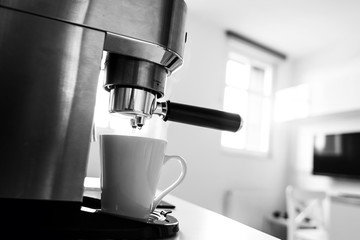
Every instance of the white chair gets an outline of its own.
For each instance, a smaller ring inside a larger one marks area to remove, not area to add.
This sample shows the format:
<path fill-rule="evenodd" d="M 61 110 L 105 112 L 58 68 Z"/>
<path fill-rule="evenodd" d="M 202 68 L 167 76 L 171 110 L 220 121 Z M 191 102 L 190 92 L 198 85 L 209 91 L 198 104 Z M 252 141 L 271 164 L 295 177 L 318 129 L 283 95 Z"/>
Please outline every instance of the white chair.
<path fill-rule="evenodd" d="M 328 208 L 328 199 L 326 193 L 321 191 L 313 191 L 302 189 L 296 188 L 292 186 L 288 186 L 286 189 L 286 200 L 288 217 L 287 240 L 328 240 L 327 222 Z"/>

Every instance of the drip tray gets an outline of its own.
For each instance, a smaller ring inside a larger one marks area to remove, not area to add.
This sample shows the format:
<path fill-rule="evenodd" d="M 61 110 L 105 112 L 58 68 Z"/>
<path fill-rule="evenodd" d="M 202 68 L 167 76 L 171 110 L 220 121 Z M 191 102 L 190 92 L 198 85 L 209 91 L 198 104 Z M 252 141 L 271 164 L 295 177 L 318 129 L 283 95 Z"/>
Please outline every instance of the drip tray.
<path fill-rule="evenodd" d="M 162 220 L 157 219 L 149 223 L 144 223 L 121 218 L 119 217 L 97 212 L 92 213 L 81 211 L 78 220 L 79 224 L 74 226 L 63 226 L 59 228 L 53 228 L 52 233 L 75 238 L 87 239 L 144 239 L 165 238 L 173 236 L 179 231 L 178 222 L 174 217 L 168 215 Z"/>
<path fill-rule="evenodd" d="M 101 212 L 101 199 L 84 196 L 83 202 L 79 203 L 36 200 L 4 199 L 0 199 L 0 203 L 3 208 L 1 215 L 2 223 L 2 233 L 17 239 L 93 239 L 159 239 L 173 237 L 179 230 L 179 224 L 177 219 L 170 215 L 171 211 L 167 208 L 157 209 L 151 216 L 148 223 L 126 219 L 118 216 Z"/>
<path fill-rule="evenodd" d="M 88 197 L 84 197 L 83 202 L 83 209 L 86 208 L 87 210 L 81 210 L 78 216 L 77 224 L 73 226 L 62 227 L 58 229 L 55 228 L 54 231 L 69 236 L 82 238 L 103 239 L 120 239 L 124 238 L 129 239 L 143 239 L 166 238 L 173 236 L 179 231 L 179 225 L 177 219 L 170 215 L 171 211 L 167 210 L 155 210 L 147 223 L 126 219 L 118 216 L 100 212 L 101 204 L 100 199 Z M 96 211 L 89 211 L 90 208 Z"/>

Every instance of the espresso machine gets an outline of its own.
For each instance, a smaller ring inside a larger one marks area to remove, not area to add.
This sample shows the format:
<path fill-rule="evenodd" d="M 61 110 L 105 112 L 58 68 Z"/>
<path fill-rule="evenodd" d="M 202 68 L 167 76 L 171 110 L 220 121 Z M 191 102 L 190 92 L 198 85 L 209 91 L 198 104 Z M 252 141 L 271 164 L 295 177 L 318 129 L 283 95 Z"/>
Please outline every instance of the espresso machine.
<path fill-rule="evenodd" d="M 3 209 L 1 217 L 7 223 L 2 229 L 12 229 L 11 232 L 36 233 L 57 233 L 82 234 L 88 230 L 89 235 L 94 236 L 97 224 L 103 220 L 114 230 L 113 223 L 99 215 L 78 214 L 85 203 L 90 206 L 98 204 L 90 199 L 84 199 L 83 195 L 92 128 L 98 80 L 102 58 L 106 56 L 106 78 L 103 89 L 110 92 L 109 109 L 111 113 L 129 116 L 129 127 L 140 129 L 152 115 L 157 115 L 166 120 L 234 132 L 241 128 L 242 120 L 239 115 L 215 110 L 181 104 L 163 100 L 167 78 L 182 66 L 184 49 L 187 37 L 185 28 L 186 4 L 183 0 L 0 0 L 0 64 L 2 125 L 4 131 L 1 135 L 0 188 L 0 202 Z M 165 237 L 179 230 L 175 223 Z M 98 233 L 104 234 L 104 229 L 100 229 Z M 119 220 L 120 224 L 115 225 L 127 224 Z"/>

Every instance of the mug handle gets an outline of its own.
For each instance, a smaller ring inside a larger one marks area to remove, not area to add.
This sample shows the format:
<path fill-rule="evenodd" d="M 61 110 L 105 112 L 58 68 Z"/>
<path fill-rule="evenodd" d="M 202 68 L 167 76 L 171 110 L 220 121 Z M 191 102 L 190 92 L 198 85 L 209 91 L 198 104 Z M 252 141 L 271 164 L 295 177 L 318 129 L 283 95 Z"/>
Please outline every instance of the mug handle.
<path fill-rule="evenodd" d="M 164 197 L 170 192 L 176 188 L 183 180 L 186 174 L 187 170 L 187 165 L 186 161 L 182 157 L 175 155 L 165 155 L 163 165 L 167 163 L 170 159 L 176 159 L 180 163 L 182 170 L 181 168 L 181 173 L 177 180 L 164 190 L 157 196 L 155 198 L 153 202 L 153 204 L 151 212 L 153 212 L 162 199 Z"/>

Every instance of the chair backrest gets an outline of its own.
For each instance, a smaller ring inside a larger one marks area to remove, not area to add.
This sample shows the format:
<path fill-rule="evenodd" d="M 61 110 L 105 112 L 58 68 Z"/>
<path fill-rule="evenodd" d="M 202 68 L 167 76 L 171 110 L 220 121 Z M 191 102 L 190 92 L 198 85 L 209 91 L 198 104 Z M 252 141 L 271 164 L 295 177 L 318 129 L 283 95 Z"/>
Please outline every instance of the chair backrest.
<path fill-rule="evenodd" d="M 328 199 L 326 192 L 320 191 L 315 191 L 297 188 L 289 185 L 286 189 L 286 199 L 288 218 L 288 229 L 287 240 L 295 240 L 298 231 L 306 229 L 307 230 L 316 230 L 317 232 L 322 231 L 325 236 L 327 232 Z"/>

